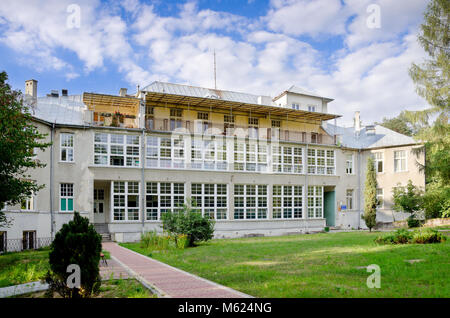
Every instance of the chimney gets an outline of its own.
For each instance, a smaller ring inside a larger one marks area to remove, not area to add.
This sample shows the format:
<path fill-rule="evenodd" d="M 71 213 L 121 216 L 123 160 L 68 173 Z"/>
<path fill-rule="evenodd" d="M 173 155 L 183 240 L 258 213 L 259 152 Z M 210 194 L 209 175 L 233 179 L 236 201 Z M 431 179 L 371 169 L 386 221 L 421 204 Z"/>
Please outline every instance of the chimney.
<path fill-rule="evenodd" d="M 62 89 L 61 94 L 61 96 L 63 96 L 67 97 L 68 95 L 68 90 L 66 89 Z"/>
<path fill-rule="evenodd" d="M 354 126 L 356 134 L 359 135 L 361 128 L 360 111 L 355 111 L 354 120 Z"/>
<path fill-rule="evenodd" d="M 33 79 L 25 81 L 25 95 L 28 95 L 35 99 L 36 97 L 37 99 L 37 85 L 38 81 Z"/>
<path fill-rule="evenodd" d="M 127 92 L 127 88 L 120 88 L 119 92 L 119 96 L 123 96 L 122 97 L 126 96 Z"/>

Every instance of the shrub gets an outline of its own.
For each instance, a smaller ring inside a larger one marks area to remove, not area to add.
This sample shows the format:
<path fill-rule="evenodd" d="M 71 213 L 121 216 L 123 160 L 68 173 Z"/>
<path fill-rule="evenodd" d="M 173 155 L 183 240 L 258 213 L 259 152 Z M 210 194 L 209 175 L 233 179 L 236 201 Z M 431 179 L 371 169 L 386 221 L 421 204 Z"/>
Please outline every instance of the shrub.
<path fill-rule="evenodd" d="M 195 211 L 190 207 L 186 205 L 183 205 L 182 210 L 177 212 L 167 212 L 162 215 L 163 229 L 167 231 L 176 237 L 181 234 L 187 235 L 188 246 L 193 246 L 200 241 L 207 241 L 212 239 L 214 231 L 214 221 L 201 215 L 201 213 Z"/>
<path fill-rule="evenodd" d="M 189 241 L 188 236 L 184 234 L 181 234 L 176 237 L 176 244 L 177 248 L 182 249 L 188 247 Z"/>
<path fill-rule="evenodd" d="M 425 217 L 426 219 L 446 217 L 450 217 L 450 186 L 446 185 L 436 184 L 430 184 L 427 188 L 426 192 L 424 196 L 424 205 Z"/>
<path fill-rule="evenodd" d="M 325 233 L 326 232 L 329 232 L 329 227 L 328 226 L 324 228 Z"/>
<path fill-rule="evenodd" d="M 391 234 L 383 236 L 378 236 L 375 240 L 376 243 L 381 244 L 401 244 L 414 243 L 418 244 L 439 243 L 444 242 L 447 238 L 442 234 L 435 230 L 431 229 L 418 229 L 411 232 L 405 229 L 400 229 L 395 232 Z"/>
<path fill-rule="evenodd" d="M 101 283 L 101 278 L 99 272 L 99 268 L 100 254 L 102 249 L 101 238 L 87 218 L 81 217 L 79 213 L 75 211 L 73 220 L 63 225 L 60 231 L 56 233 L 55 238 L 51 245 L 51 249 L 49 256 L 50 272 L 49 270 L 44 280 L 49 284 L 48 296 L 52 296 L 55 291 L 65 298 L 86 298 L 91 296 L 91 294 L 98 294 Z M 67 269 L 70 264 L 77 264 L 80 268 L 80 288 L 71 288 L 67 286 L 67 280 L 71 272 L 67 273 Z"/>
<path fill-rule="evenodd" d="M 422 244 L 435 243 L 440 243 L 445 241 L 446 237 L 441 233 L 435 230 L 427 228 L 423 229 L 421 229 L 414 232 L 412 239 L 412 243 Z"/>

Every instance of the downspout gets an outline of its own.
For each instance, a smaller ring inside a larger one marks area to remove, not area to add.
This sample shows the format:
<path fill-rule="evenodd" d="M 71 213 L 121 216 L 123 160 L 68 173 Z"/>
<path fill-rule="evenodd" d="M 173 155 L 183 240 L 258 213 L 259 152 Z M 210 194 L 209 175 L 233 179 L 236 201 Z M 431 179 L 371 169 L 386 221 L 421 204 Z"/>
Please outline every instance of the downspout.
<path fill-rule="evenodd" d="M 141 157 L 141 194 L 142 214 L 142 233 L 144 233 L 145 229 L 145 167 L 145 129 L 143 129 L 142 132 L 142 136 Z"/>
<path fill-rule="evenodd" d="M 53 172 L 54 160 L 53 151 L 54 147 L 53 143 L 54 137 L 55 123 L 52 123 L 51 131 L 51 135 L 50 160 L 50 182 L 49 180 L 50 188 L 50 211 L 51 231 L 51 241 L 53 241 L 55 233 L 55 222 L 54 217 L 53 198 L 54 194 L 53 193 L 53 186 L 54 188 L 53 181 L 53 177 L 54 173 Z"/>
<path fill-rule="evenodd" d="M 361 149 L 358 149 L 358 229 L 362 228 L 361 227 L 360 220 L 361 222 L 361 188 L 362 190 L 361 183 Z"/>
<path fill-rule="evenodd" d="M 304 157 L 304 167 L 305 180 L 304 199 L 304 208 L 305 206 L 304 212 L 303 223 L 304 227 L 303 232 L 306 233 L 306 220 L 308 216 L 308 168 L 307 164 L 308 158 L 308 143 L 306 143 L 306 145 Z"/>

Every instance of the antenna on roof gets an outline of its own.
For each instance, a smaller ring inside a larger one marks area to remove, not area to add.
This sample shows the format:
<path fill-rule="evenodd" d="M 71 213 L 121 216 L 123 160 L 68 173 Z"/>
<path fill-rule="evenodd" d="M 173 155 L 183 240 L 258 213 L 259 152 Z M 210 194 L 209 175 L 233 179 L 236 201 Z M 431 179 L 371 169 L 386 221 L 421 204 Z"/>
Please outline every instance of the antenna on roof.
<path fill-rule="evenodd" d="M 217 76 L 216 71 L 216 57 L 215 48 L 214 51 L 214 86 L 217 91 L 217 87 L 216 74 Z"/>

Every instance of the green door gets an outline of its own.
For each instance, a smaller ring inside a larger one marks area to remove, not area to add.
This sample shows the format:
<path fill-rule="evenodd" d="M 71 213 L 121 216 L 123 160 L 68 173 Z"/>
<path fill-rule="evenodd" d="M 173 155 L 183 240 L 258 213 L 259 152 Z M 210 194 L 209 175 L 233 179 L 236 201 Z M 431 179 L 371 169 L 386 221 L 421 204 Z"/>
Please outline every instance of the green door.
<path fill-rule="evenodd" d="M 335 226 L 335 191 L 331 191 L 327 192 L 324 192 L 324 212 L 326 220 L 326 225 L 329 226 Z"/>

